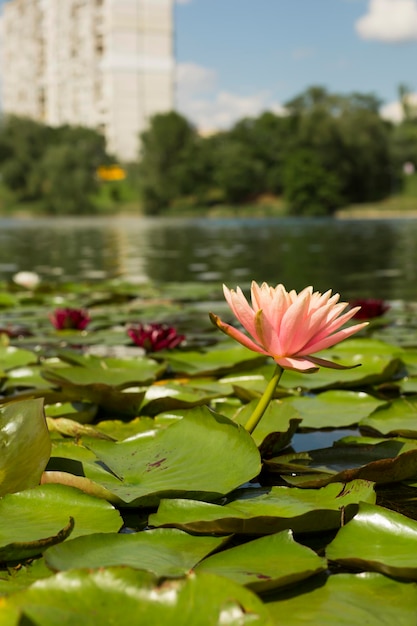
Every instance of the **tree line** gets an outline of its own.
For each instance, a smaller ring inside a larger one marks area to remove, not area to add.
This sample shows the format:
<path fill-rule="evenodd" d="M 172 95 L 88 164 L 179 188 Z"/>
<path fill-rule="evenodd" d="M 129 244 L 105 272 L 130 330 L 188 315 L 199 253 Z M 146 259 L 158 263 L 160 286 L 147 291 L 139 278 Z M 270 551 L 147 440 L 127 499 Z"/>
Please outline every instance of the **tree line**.
<path fill-rule="evenodd" d="M 26 118 L 7 116 L 2 119 L 0 126 L 0 170 L 2 193 L 11 202 L 35 206 L 39 201 L 43 210 L 51 214 L 67 214 L 90 213 L 95 210 L 93 199 L 99 188 L 96 172 L 98 166 L 111 160 L 106 152 L 104 138 L 97 132 L 88 128 L 67 126 L 51 127 Z"/>
<path fill-rule="evenodd" d="M 181 201 L 200 206 L 209 206 L 215 203 L 240 204 L 253 201 L 265 194 L 283 197 L 289 214 L 298 215 L 330 215 L 338 208 L 355 203 L 378 201 L 401 189 L 403 182 L 403 165 L 408 162 L 417 167 L 417 114 L 407 105 L 408 99 L 403 93 L 404 121 L 396 126 L 380 117 L 381 101 L 372 94 L 355 93 L 347 95 L 332 94 L 322 87 L 312 87 L 285 104 L 285 116 L 267 112 L 254 119 L 242 119 L 230 130 L 204 137 L 180 114 L 174 112 L 154 116 L 148 130 L 142 134 L 140 167 L 144 212 L 155 215 L 161 214 Z"/>
<path fill-rule="evenodd" d="M 127 181 L 103 182 L 97 174 L 101 167 L 115 163 L 115 158 L 107 153 L 104 137 L 93 129 L 65 126 L 53 128 L 28 119 L 11 116 L 3 117 L 0 124 L 0 201 L 9 193 L 17 203 L 40 204 L 43 210 L 51 214 L 70 214 L 93 213 L 111 205 L 119 205 L 128 197 L 141 205 L 144 214 L 155 215 L 175 212 L 176 207 L 210 207 L 217 204 L 238 205 L 255 202 L 264 195 L 283 198 L 289 215 L 328 215 L 346 205 L 380 200 L 395 192 L 401 192 L 404 162 L 417 168 L 417 115 L 410 105 L 407 90 L 399 90 L 405 119 L 396 125 L 383 120 L 379 114 L 381 103 L 373 94 L 333 94 L 321 87 L 311 87 L 285 104 L 286 115 L 265 112 L 256 118 L 241 119 L 229 130 L 202 137 L 184 116 L 176 112 L 155 115 L 140 139 L 141 150 L 136 163 L 123 164 L 128 174 Z"/>

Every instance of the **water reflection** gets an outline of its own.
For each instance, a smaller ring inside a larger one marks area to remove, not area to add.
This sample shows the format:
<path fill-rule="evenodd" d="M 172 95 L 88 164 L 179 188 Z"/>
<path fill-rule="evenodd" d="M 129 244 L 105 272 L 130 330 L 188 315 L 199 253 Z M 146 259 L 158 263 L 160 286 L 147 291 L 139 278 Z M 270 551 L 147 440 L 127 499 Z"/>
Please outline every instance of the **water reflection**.
<path fill-rule="evenodd" d="M 161 282 L 179 282 L 192 280 L 226 282 L 231 286 L 248 284 L 252 279 L 274 283 L 282 282 L 299 290 L 309 283 L 321 291 L 330 288 L 341 292 L 344 298 L 365 297 L 417 300 L 416 278 L 417 258 L 417 219 L 382 220 L 278 219 L 205 219 L 98 218 L 56 219 L 16 220 L 0 219 L 0 279 L 10 279 L 15 272 L 23 270 L 35 271 L 48 280 L 100 279 L 107 277 L 123 276 L 141 282 L 149 279 Z"/>

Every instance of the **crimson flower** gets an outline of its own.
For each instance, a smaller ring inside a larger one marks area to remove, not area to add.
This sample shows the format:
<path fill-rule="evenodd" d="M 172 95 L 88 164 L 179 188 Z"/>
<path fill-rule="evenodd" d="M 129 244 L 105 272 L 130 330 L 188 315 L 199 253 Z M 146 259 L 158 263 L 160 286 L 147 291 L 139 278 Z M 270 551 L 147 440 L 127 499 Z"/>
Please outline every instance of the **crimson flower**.
<path fill-rule="evenodd" d="M 366 320 L 371 319 L 382 316 L 386 312 L 388 311 L 390 307 L 387 303 L 380 299 L 365 298 L 363 299 L 356 299 L 350 302 L 350 307 L 360 307 L 353 316 L 354 319 Z"/>
<path fill-rule="evenodd" d="M 251 350 L 272 357 L 281 368 L 307 371 L 322 366 L 339 369 L 344 367 L 330 361 L 311 355 L 328 348 L 357 332 L 365 326 L 367 322 L 341 329 L 342 325 L 353 317 L 358 312 L 358 306 L 342 314 L 349 303 L 339 302 L 339 294 L 331 295 L 331 289 L 323 294 L 316 292 L 310 286 L 298 293 L 294 290 L 288 292 L 282 284 L 272 287 L 265 283 L 260 286 L 252 281 L 251 292 L 251 305 L 246 299 L 241 289 L 231 290 L 224 286 L 224 294 L 229 307 L 248 334 L 224 322 L 214 314 L 210 314 L 212 322 L 222 331 Z"/>
<path fill-rule="evenodd" d="M 59 308 L 49 315 L 49 318 L 54 327 L 58 330 L 69 330 L 67 329 L 84 330 L 91 320 L 91 319 L 88 313 L 85 309 L 75 308 L 71 308 Z"/>
<path fill-rule="evenodd" d="M 146 352 L 154 352 L 167 349 L 172 349 L 176 347 L 185 340 L 185 336 L 177 333 L 176 329 L 164 324 L 155 323 L 143 324 L 140 323 L 132 325 L 127 329 L 127 333 L 134 343 L 138 346 L 144 348 Z"/>

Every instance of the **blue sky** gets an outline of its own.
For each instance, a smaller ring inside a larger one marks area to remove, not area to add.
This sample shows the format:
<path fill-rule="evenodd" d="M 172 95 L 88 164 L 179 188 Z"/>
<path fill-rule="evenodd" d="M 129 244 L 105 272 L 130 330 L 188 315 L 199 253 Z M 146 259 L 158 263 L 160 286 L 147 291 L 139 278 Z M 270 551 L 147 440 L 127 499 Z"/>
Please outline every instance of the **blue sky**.
<path fill-rule="evenodd" d="M 384 113 L 393 117 L 398 113 L 398 88 L 401 83 L 417 94 L 417 0 L 177 0 L 175 6 L 177 74 L 177 108 L 191 121 L 204 130 L 226 128 L 243 116 L 256 116 L 266 109 L 279 111 L 283 104 L 312 85 L 323 85 L 331 92 L 348 93 L 355 91 L 375 94 L 385 103 Z"/>
<path fill-rule="evenodd" d="M 177 64 L 177 80 L 176 99 L 177 109 L 199 128 L 208 131 L 229 127 L 236 121 L 246 116 L 256 116 L 265 110 L 282 111 L 283 104 L 312 85 L 322 85 L 332 92 L 347 93 L 354 91 L 375 93 L 384 103 L 383 113 L 392 118 L 397 117 L 400 109 L 397 102 L 399 84 L 405 84 L 414 95 L 417 106 L 417 0 L 173 0 L 175 16 L 175 48 Z M 1 7 L 7 0 L 0 0 Z"/>

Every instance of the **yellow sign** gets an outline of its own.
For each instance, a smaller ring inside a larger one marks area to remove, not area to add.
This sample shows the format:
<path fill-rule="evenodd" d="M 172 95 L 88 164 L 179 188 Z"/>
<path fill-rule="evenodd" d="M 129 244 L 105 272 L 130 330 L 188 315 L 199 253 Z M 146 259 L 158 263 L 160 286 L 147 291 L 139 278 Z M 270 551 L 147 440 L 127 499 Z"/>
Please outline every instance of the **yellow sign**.
<path fill-rule="evenodd" d="M 120 166 L 115 164 L 113 165 L 104 165 L 97 168 L 97 175 L 100 180 L 107 181 L 119 181 L 125 179 L 127 175 L 125 170 Z"/>

